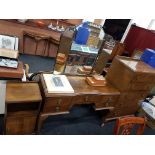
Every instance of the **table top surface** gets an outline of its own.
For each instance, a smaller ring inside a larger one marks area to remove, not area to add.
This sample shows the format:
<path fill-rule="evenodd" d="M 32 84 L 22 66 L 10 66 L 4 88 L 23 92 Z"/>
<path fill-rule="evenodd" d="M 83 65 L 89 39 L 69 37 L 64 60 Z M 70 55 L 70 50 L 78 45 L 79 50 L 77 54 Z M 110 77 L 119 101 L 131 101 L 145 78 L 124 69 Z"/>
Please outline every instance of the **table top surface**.
<path fill-rule="evenodd" d="M 74 93 L 48 93 L 45 82 L 42 74 L 41 76 L 41 83 L 43 87 L 45 95 L 45 97 L 54 97 L 65 96 L 69 96 L 86 95 L 92 95 L 90 94 L 95 95 L 118 95 L 121 93 L 118 90 L 109 83 L 107 81 L 107 85 L 105 86 L 91 86 L 87 83 L 85 79 L 86 79 L 86 77 L 80 76 L 67 76 L 68 79 L 71 85 L 74 90 Z"/>
<path fill-rule="evenodd" d="M 7 104 L 14 103 L 21 103 L 25 102 L 23 103 L 34 102 L 40 102 L 42 100 L 38 84 L 33 82 L 13 82 L 9 81 L 11 82 L 7 82 L 6 87 L 6 102 Z"/>
<path fill-rule="evenodd" d="M 155 68 L 154 68 L 150 66 L 144 62 L 140 60 L 138 60 L 131 58 L 119 56 L 117 56 L 117 59 L 122 63 L 128 67 L 130 69 L 135 72 L 140 73 L 144 73 L 155 74 Z"/>

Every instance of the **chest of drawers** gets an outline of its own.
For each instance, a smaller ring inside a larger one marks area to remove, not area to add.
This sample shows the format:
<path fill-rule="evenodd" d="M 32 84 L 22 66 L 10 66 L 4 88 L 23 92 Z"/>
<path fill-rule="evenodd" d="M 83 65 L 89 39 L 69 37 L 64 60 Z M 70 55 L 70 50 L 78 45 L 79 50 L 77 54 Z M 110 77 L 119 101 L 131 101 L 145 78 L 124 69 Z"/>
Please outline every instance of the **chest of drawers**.
<path fill-rule="evenodd" d="M 120 91 L 120 96 L 113 112 L 113 114 L 111 113 L 109 117 L 114 118 L 112 117 L 117 117 L 127 115 L 131 115 L 135 113 L 138 110 L 139 106 L 139 101 L 145 99 L 149 93 L 149 92 L 155 84 L 155 69 L 154 69 L 148 65 L 143 62 L 139 60 L 131 59 L 133 58 L 121 57 L 117 56 L 113 61 L 113 62 L 106 76 L 106 79 Z"/>

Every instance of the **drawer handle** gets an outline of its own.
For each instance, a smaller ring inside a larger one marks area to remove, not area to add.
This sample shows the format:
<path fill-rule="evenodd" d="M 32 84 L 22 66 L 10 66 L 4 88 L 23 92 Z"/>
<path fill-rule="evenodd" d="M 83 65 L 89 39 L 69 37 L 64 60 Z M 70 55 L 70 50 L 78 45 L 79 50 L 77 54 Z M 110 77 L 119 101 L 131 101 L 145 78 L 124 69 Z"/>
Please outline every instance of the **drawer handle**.
<path fill-rule="evenodd" d="M 58 105 L 56 108 L 56 112 L 59 112 L 60 111 L 60 107 Z"/>
<path fill-rule="evenodd" d="M 112 98 L 108 98 L 107 102 L 112 102 L 114 100 Z"/>
<path fill-rule="evenodd" d="M 106 102 L 106 106 L 108 107 L 109 106 L 109 102 Z"/>
<path fill-rule="evenodd" d="M 59 107 L 61 105 L 62 99 L 58 99 L 57 104 Z"/>
<path fill-rule="evenodd" d="M 88 96 L 85 97 L 85 102 L 89 101 L 88 100 Z"/>
<path fill-rule="evenodd" d="M 116 111 L 114 114 L 116 117 L 118 115 Z"/>

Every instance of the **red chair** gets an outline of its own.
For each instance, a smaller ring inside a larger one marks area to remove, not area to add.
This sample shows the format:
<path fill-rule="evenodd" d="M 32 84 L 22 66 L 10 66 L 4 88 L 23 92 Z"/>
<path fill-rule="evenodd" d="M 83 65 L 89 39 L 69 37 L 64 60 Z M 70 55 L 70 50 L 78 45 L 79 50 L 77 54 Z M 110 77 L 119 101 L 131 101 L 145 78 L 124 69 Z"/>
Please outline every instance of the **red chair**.
<path fill-rule="evenodd" d="M 131 134 L 132 130 L 136 124 L 137 126 L 137 130 L 136 135 L 140 135 L 143 134 L 145 127 L 145 118 L 137 117 L 126 117 L 122 118 L 119 118 L 116 122 L 115 128 L 114 130 L 114 134 L 117 135 L 127 135 Z"/>

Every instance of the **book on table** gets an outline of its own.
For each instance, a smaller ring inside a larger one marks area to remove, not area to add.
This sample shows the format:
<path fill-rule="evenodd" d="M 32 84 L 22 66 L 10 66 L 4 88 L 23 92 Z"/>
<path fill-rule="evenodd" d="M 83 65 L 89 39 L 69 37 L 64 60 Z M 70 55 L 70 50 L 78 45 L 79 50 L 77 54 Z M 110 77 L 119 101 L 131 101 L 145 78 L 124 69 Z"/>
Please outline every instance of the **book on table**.
<path fill-rule="evenodd" d="M 43 74 L 43 76 L 47 89 L 48 93 L 74 93 L 74 90 L 71 85 L 69 81 L 65 75 L 61 75 L 47 74 Z"/>
<path fill-rule="evenodd" d="M 6 49 L 4 48 L 0 48 L 0 57 L 3 57 L 17 59 L 18 58 L 19 52 L 16 50 Z"/>
<path fill-rule="evenodd" d="M 3 48 L 0 48 L 0 67 L 4 67 L 13 68 L 17 69 L 18 65 L 18 60 L 17 60 L 19 52 L 16 50 L 7 49 Z"/>

